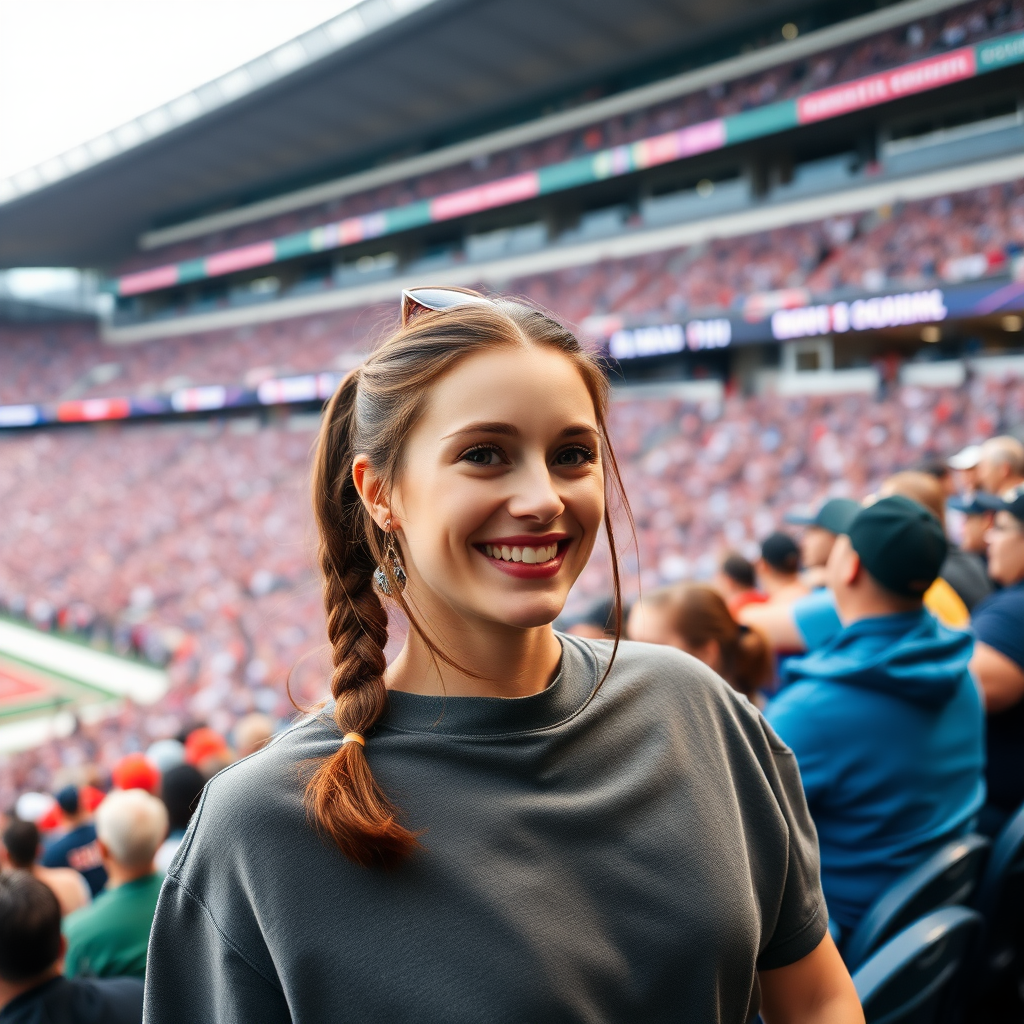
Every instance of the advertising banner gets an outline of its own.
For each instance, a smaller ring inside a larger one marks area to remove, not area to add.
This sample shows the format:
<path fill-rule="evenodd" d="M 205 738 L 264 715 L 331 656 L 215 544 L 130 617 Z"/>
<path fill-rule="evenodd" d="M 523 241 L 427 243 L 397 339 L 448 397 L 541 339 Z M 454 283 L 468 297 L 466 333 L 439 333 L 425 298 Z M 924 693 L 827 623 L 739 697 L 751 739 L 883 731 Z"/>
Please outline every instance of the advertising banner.
<path fill-rule="evenodd" d="M 406 204 L 191 260 L 124 275 L 113 282 L 116 295 L 130 296 L 265 265 L 515 203 L 629 173 L 846 114 L 1024 62 L 1024 33 L 1014 33 L 775 103 L 685 127 L 548 166 Z"/>

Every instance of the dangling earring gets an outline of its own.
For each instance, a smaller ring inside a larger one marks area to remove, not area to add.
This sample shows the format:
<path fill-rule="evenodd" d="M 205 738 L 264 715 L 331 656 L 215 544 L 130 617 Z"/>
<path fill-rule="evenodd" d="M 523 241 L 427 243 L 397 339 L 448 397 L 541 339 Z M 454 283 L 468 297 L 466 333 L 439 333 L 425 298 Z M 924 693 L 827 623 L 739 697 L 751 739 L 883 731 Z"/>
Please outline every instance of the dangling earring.
<path fill-rule="evenodd" d="M 393 575 L 399 586 L 400 590 L 404 589 L 407 577 L 399 559 L 395 546 L 393 534 L 391 530 L 391 519 L 389 516 L 384 525 L 387 541 L 385 557 L 391 564 Z M 386 596 L 391 596 L 391 589 L 387 574 L 383 566 L 378 565 L 373 573 L 373 581 L 379 591 Z"/>

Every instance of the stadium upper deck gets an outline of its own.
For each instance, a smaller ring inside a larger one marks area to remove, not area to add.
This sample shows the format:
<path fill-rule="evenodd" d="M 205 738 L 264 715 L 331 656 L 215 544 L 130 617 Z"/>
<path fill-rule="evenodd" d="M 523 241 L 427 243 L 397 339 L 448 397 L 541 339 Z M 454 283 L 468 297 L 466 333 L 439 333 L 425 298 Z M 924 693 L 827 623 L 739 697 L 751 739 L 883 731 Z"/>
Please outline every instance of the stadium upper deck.
<path fill-rule="evenodd" d="M 1024 57 L 1024 1 L 978 0 L 819 52 L 811 59 L 779 62 L 753 76 L 720 79 L 711 87 L 597 123 L 583 117 L 578 128 L 487 156 L 243 225 L 237 223 L 137 255 L 122 266 L 112 340 L 129 341 L 366 304 L 396 293 L 401 285 L 424 277 L 466 284 L 591 263 L 607 255 L 631 256 L 743 232 L 862 212 L 899 200 L 929 197 L 1019 178 L 1024 135 L 1022 100 L 1012 65 Z M 885 10 L 886 17 L 908 16 L 922 5 L 912 3 Z M 185 224 L 149 238 L 180 236 Z M 220 222 L 215 217 L 193 223 L 191 231 Z"/>
<path fill-rule="evenodd" d="M 142 232 L 193 216 L 240 205 L 414 153 L 422 153 L 554 110 L 646 80 L 762 44 L 794 16 L 807 27 L 830 23 L 879 6 L 878 0 L 841 0 L 827 4 L 795 0 L 725 0 L 712 6 L 687 0 L 595 0 L 582 11 L 570 0 L 364 0 L 337 18 L 254 61 L 102 137 L 2 183 L 0 193 L 0 265 L 110 264 L 129 252 Z"/>
<path fill-rule="evenodd" d="M 272 203 L 256 204 L 248 211 L 248 223 L 235 225 L 247 211 L 238 209 L 229 217 L 210 217 L 144 234 L 139 241 L 146 252 L 134 255 L 120 267 L 125 273 L 315 228 L 336 221 L 401 210 L 414 204 L 537 170 L 542 180 L 567 176 L 554 171 L 559 164 L 603 150 L 647 140 L 677 129 L 698 126 L 703 130 L 692 134 L 689 147 L 663 145 L 664 153 L 647 155 L 646 166 L 721 148 L 727 143 L 787 128 L 786 113 L 776 106 L 799 97 L 805 98 L 796 118 L 820 120 L 882 101 L 881 93 L 863 90 L 861 97 L 831 94 L 832 87 L 887 70 L 926 61 L 920 80 L 902 85 L 903 92 L 934 88 L 965 75 L 965 69 L 951 62 L 946 68 L 929 58 L 946 57 L 966 46 L 1024 29 L 1024 6 L 1004 0 L 976 0 L 948 11 L 936 13 L 890 30 L 820 51 L 809 57 L 781 62 L 754 74 L 730 78 L 728 68 L 720 68 L 722 80 L 672 99 L 603 119 L 593 116 L 589 123 L 533 141 L 496 150 L 449 166 L 268 217 L 259 214 L 275 205 L 301 203 L 303 193 L 280 197 Z M 462 209 L 475 213 L 489 202 L 495 207 L 522 201 L 524 189 L 507 186 L 474 201 L 463 198 Z M 634 157 L 635 167 L 595 169 L 595 180 L 626 170 L 643 169 L 645 161 Z M 124 282 L 123 295 L 147 289 L 143 280 Z M 414 226 L 411 212 L 390 214 L 398 225 Z M 577 119 L 591 109 L 595 116 L 605 104 L 597 103 L 575 109 Z M 586 184 L 586 174 L 578 168 L 571 184 Z M 453 212 L 457 201 L 448 198 L 443 217 Z M 816 106 L 805 97 L 821 93 Z M 739 125 L 727 119 L 747 115 Z M 344 232 L 339 232 L 338 245 L 345 245 Z M 172 243 L 191 234 L 189 242 Z M 725 118 L 724 132 L 716 124 Z"/>
<path fill-rule="evenodd" d="M 149 415 L 288 401 L 315 403 L 366 344 L 371 326 L 388 317 L 401 286 L 422 280 L 508 288 L 543 302 L 602 341 L 637 376 L 725 379 L 785 359 L 778 342 L 883 332 L 882 342 L 844 343 L 823 358 L 832 367 L 868 366 L 879 349 L 898 341 L 905 356 L 942 339 L 928 354 L 955 357 L 1016 348 L 1024 246 L 1019 180 L 1024 174 L 1024 101 L 1015 64 L 1024 60 L 1024 0 L 911 0 L 845 18 L 796 39 L 610 95 L 470 141 L 478 153 L 471 161 L 462 142 L 379 168 L 140 234 L 119 264 L 118 300 L 105 340 L 146 343 L 133 352 L 103 347 L 81 330 L 50 331 L 52 346 L 33 332 L 7 333 L 2 401 L 21 407 L 0 412 L 5 425 Z M 724 46 L 750 39 L 724 22 L 718 26 Z M 46 350 L 46 376 L 29 373 Z M 55 186 L 35 194 L 62 201 Z M 801 15 L 813 26 L 817 4 Z M 742 344 L 755 356 L 731 355 Z"/>

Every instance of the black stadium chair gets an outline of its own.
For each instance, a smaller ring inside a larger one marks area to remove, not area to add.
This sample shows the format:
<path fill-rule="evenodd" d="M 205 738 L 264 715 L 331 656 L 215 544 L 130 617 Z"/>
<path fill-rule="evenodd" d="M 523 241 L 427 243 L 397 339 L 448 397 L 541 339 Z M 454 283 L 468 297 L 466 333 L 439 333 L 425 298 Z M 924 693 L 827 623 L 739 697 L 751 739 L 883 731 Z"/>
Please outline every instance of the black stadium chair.
<path fill-rule="evenodd" d="M 915 869 L 908 873 L 879 897 L 844 943 L 841 951 L 849 971 L 854 971 L 889 938 L 929 912 L 947 906 L 969 904 L 975 892 L 990 846 L 989 840 L 973 834 L 948 843 Z"/>
<path fill-rule="evenodd" d="M 988 863 L 980 882 L 974 904 L 985 920 L 983 941 L 974 968 L 971 988 L 979 1001 L 975 1007 L 975 1018 L 988 1020 L 1009 1017 L 1023 1018 L 1020 984 L 1024 971 L 1024 806 L 1009 819 L 994 841 Z"/>
<path fill-rule="evenodd" d="M 899 933 L 873 954 L 853 975 L 854 984 L 863 1006 L 867 1024 L 936 1024 L 952 1019 L 951 1009 L 960 1003 L 957 998 L 962 972 L 982 923 L 980 913 L 963 907 L 952 906 L 930 913 Z"/>

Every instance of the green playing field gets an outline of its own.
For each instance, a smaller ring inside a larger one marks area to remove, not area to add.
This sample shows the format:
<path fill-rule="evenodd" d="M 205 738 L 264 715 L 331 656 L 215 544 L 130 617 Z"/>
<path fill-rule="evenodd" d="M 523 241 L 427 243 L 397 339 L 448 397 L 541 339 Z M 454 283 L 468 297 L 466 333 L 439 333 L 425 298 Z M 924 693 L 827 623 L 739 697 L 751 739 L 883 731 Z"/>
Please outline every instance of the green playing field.
<path fill-rule="evenodd" d="M 26 748 L 54 736 L 64 735 L 73 728 L 76 716 L 97 718 L 114 711 L 127 700 L 139 704 L 152 704 L 167 691 L 167 675 L 160 669 L 94 649 L 78 641 L 42 632 L 16 622 L 0 619 L 0 751 Z"/>

